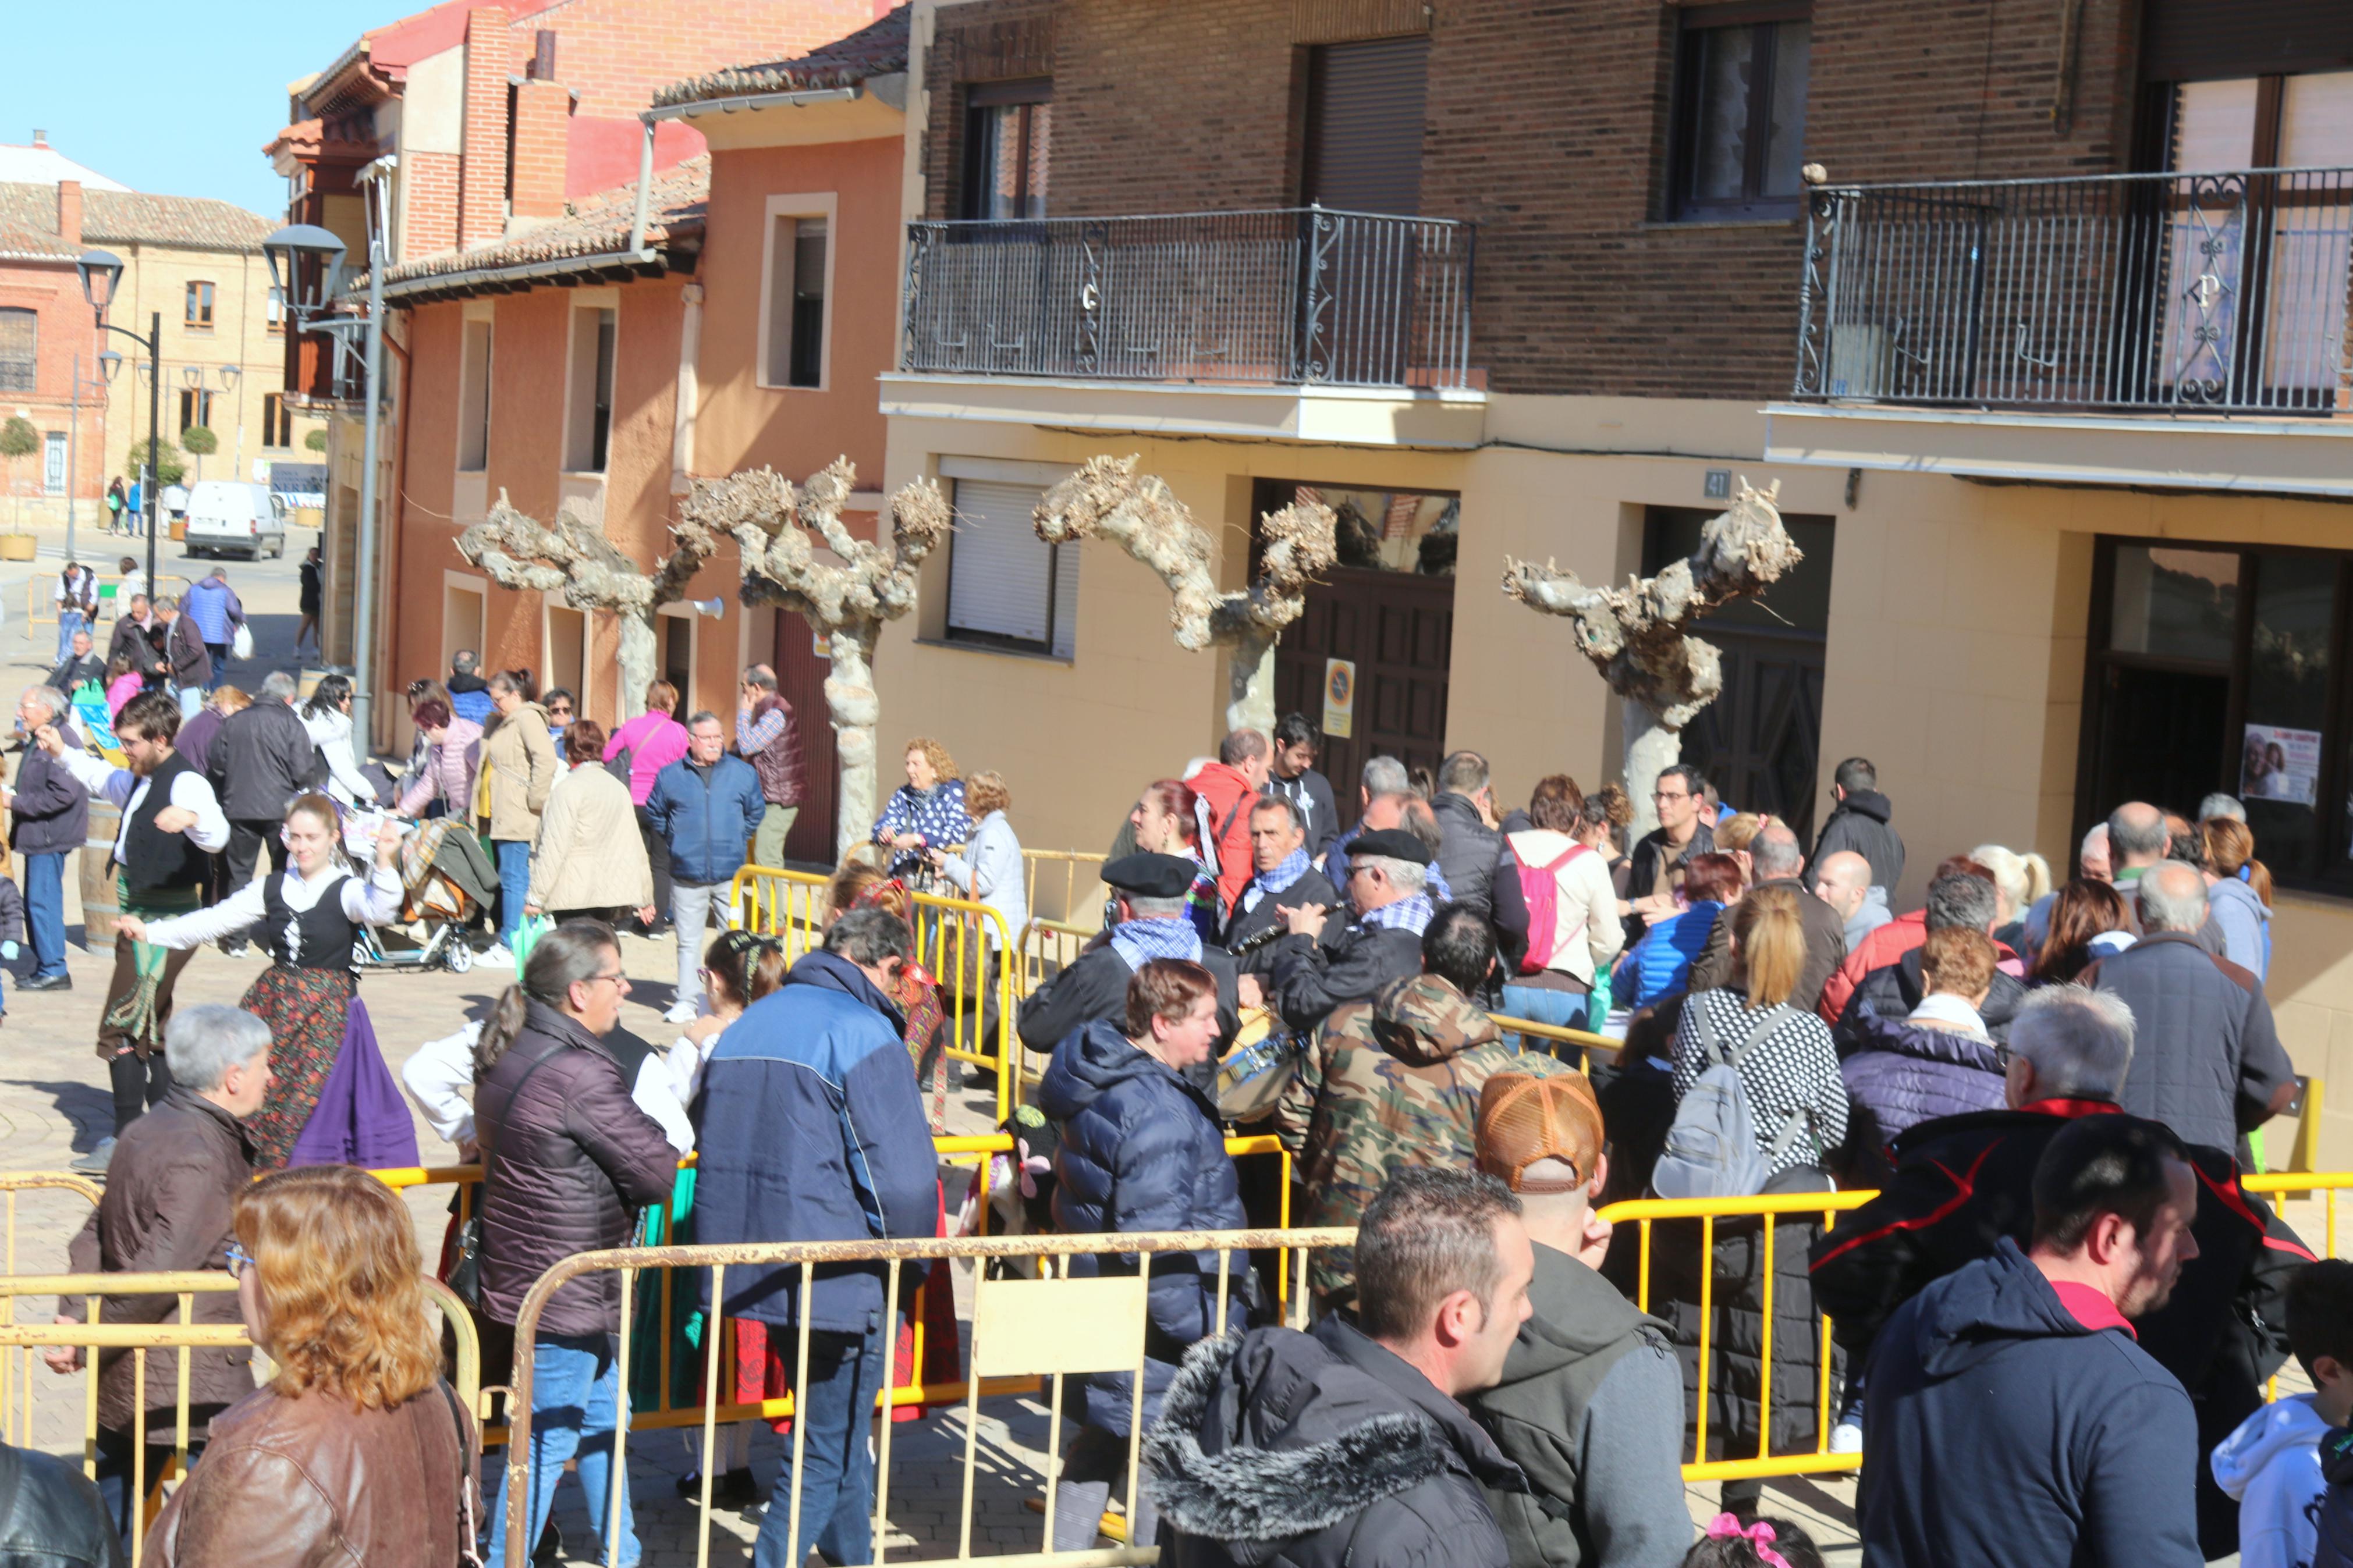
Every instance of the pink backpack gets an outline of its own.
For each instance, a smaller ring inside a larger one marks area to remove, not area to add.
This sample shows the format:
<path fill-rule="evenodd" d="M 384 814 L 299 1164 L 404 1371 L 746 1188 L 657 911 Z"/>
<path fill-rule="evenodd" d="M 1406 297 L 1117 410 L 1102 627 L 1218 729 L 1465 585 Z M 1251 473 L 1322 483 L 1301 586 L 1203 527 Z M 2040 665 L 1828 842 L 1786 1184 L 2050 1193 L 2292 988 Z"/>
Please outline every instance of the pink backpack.
<path fill-rule="evenodd" d="M 1580 854 L 1593 853 L 1587 846 L 1572 843 L 1569 848 L 1552 862 L 1541 867 L 1530 867 L 1519 861 L 1515 852 L 1514 863 L 1529 919 L 1528 949 L 1519 963 L 1519 973 L 1529 974 L 1543 971 L 1560 942 L 1557 934 L 1558 886 L 1556 875 Z M 1581 931 L 1585 922 L 1580 919 L 1577 928 Z"/>

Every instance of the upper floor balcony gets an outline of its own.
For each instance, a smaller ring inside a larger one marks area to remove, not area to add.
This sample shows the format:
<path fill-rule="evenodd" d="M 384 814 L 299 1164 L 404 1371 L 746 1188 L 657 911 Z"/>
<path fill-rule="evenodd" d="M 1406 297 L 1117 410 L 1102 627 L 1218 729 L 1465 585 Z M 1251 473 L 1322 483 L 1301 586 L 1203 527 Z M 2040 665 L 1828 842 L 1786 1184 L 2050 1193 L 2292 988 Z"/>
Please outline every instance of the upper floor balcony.
<path fill-rule="evenodd" d="M 884 407 L 892 413 L 1050 419 L 1058 423 L 1242 433 L 1305 439 L 1451 439 L 1449 429 L 1478 423 L 1483 376 L 1468 363 L 1475 229 L 1453 221 L 1307 208 L 1170 216 L 931 222 L 911 225 L 903 289 L 903 337 L 898 374 L 887 379 Z"/>
<path fill-rule="evenodd" d="M 2353 169 L 2264 169 L 2231 172 L 1816 188 L 1811 194 L 1792 402 L 1775 407 L 1769 448 L 1790 460 L 2014 477 L 2352 493 L 2353 364 L 2347 342 L 2348 283 L 2353 283 Z"/>

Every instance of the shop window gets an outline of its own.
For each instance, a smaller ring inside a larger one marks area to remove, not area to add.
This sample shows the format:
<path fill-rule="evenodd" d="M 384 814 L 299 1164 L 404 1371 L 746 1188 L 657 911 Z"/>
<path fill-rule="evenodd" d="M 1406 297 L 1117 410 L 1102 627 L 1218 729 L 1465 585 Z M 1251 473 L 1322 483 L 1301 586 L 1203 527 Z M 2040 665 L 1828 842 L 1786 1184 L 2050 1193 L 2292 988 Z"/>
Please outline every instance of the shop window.
<path fill-rule="evenodd" d="M 2079 815 L 2088 826 L 2126 800 L 2139 799 L 2189 816 L 2208 792 L 2232 793 L 2244 802 L 2260 858 L 2284 882 L 2353 891 L 2353 830 L 2345 793 L 2353 780 L 2353 700 L 2331 680 L 2349 634 L 2345 616 L 2353 553 L 2181 546 L 2112 540 L 2102 542 L 2095 594 L 2084 759 L 2079 769 Z"/>
<path fill-rule="evenodd" d="M 953 490 L 956 524 L 950 549 L 946 635 L 949 640 L 1067 658 L 1073 657 L 1080 552 L 1074 544 L 1049 544 L 1038 539 L 1031 520 L 1043 490 L 1032 486 L 958 479 Z"/>
<path fill-rule="evenodd" d="M 1674 126 L 1667 216 L 1681 219 L 1788 217 L 1798 212 L 1811 30 L 1806 6 L 1731 5 L 1681 7 L 1675 66 Z"/>

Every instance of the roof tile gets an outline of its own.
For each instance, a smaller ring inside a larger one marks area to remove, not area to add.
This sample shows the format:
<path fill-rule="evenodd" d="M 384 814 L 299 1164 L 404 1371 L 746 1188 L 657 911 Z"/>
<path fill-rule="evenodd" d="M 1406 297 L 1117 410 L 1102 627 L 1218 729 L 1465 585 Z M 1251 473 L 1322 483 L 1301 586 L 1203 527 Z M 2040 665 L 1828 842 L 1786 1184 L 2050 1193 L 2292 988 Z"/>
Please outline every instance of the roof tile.
<path fill-rule="evenodd" d="M 860 30 L 797 58 L 775 62 L 734 67 L 691 79 L 656 91 L 655 106 L 665 107 L 728 98 L 781 92 L 817 90 L 854 86 L 870 78 L 902 72 L 908 68 L 910 5 L 902 5 Z"/>

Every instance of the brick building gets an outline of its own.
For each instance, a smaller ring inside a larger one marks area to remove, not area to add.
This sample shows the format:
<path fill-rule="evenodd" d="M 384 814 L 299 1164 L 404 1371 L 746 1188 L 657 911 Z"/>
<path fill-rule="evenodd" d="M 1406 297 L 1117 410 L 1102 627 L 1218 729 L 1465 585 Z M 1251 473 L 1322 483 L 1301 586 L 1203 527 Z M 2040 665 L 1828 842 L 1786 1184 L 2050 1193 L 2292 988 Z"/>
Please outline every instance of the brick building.
<path fill-rule="evenodd" d="M 959 531 L 927 568 L 916 636 L 886 639 L 877 670 L 891 729 L 943 737 L 965 764 L 1006 771 L 1026 842 L 1107 842 L 1134 786 L 1214 747 L 1226 689 L 1222 660 L 1174 647 L 1160 582 L 1118 552 L 1039 543 L 1027 516 L 1039 490 L 1094 453 L 1141 454 L 1218 541 L 1223 581 L 1245 582 L 1254 517 L 1309 489 L 1343 513 L 1343 560 L 1275 657 L 1277 704 L 1324 718 L 1328 660 L 1346 665 L 1356 700 L 1326 765 L 1340 785 L 1373 750 L 1427 762 L 1464 744 L 1488 752 L 1506 796 L 1562 768 L 1589 785 L 1620 771 L 1627 719 L 1556 621 L 1498 593 L 1504 558 L 1556 559 L 1590 582 L 1624 579 L 1686 552 L 1735 481 L 1773 482 L 1807 562 L 1768 598 L 1703 626 L 1725 655 L 1725 692 L 1683 739 L 1729 799 L 1812 826 L 1836 760 L 1871 754 L 1914 851 L 1906 906 L 1938 856 L 1989 841 L 2037 849 L 2063 869 L 2083 827 L 2135 795 L 2192 809 L 2210 788 L 2245 794 L 2262 853 L 2281 880 L 2269 989 L 2301 1067 L 2353 1083 L 2353 687 L 2327 677 L 2350 656 L 2347 314 L 2352 215 L 2353 20 L 2318 1 L 2087 0 L 2052 14 L 1980 3 L 1606 0 L 1545 12 L 1483 0 L 1180 0 L 1141 19 L 1110 0 L 923 0 L 915 14 L 901 366 L 883 381 L 891 486 L 925 473 L 955 487 Z M 2327 1122 L 2340 1159 L 2353 1116 Z"/>

